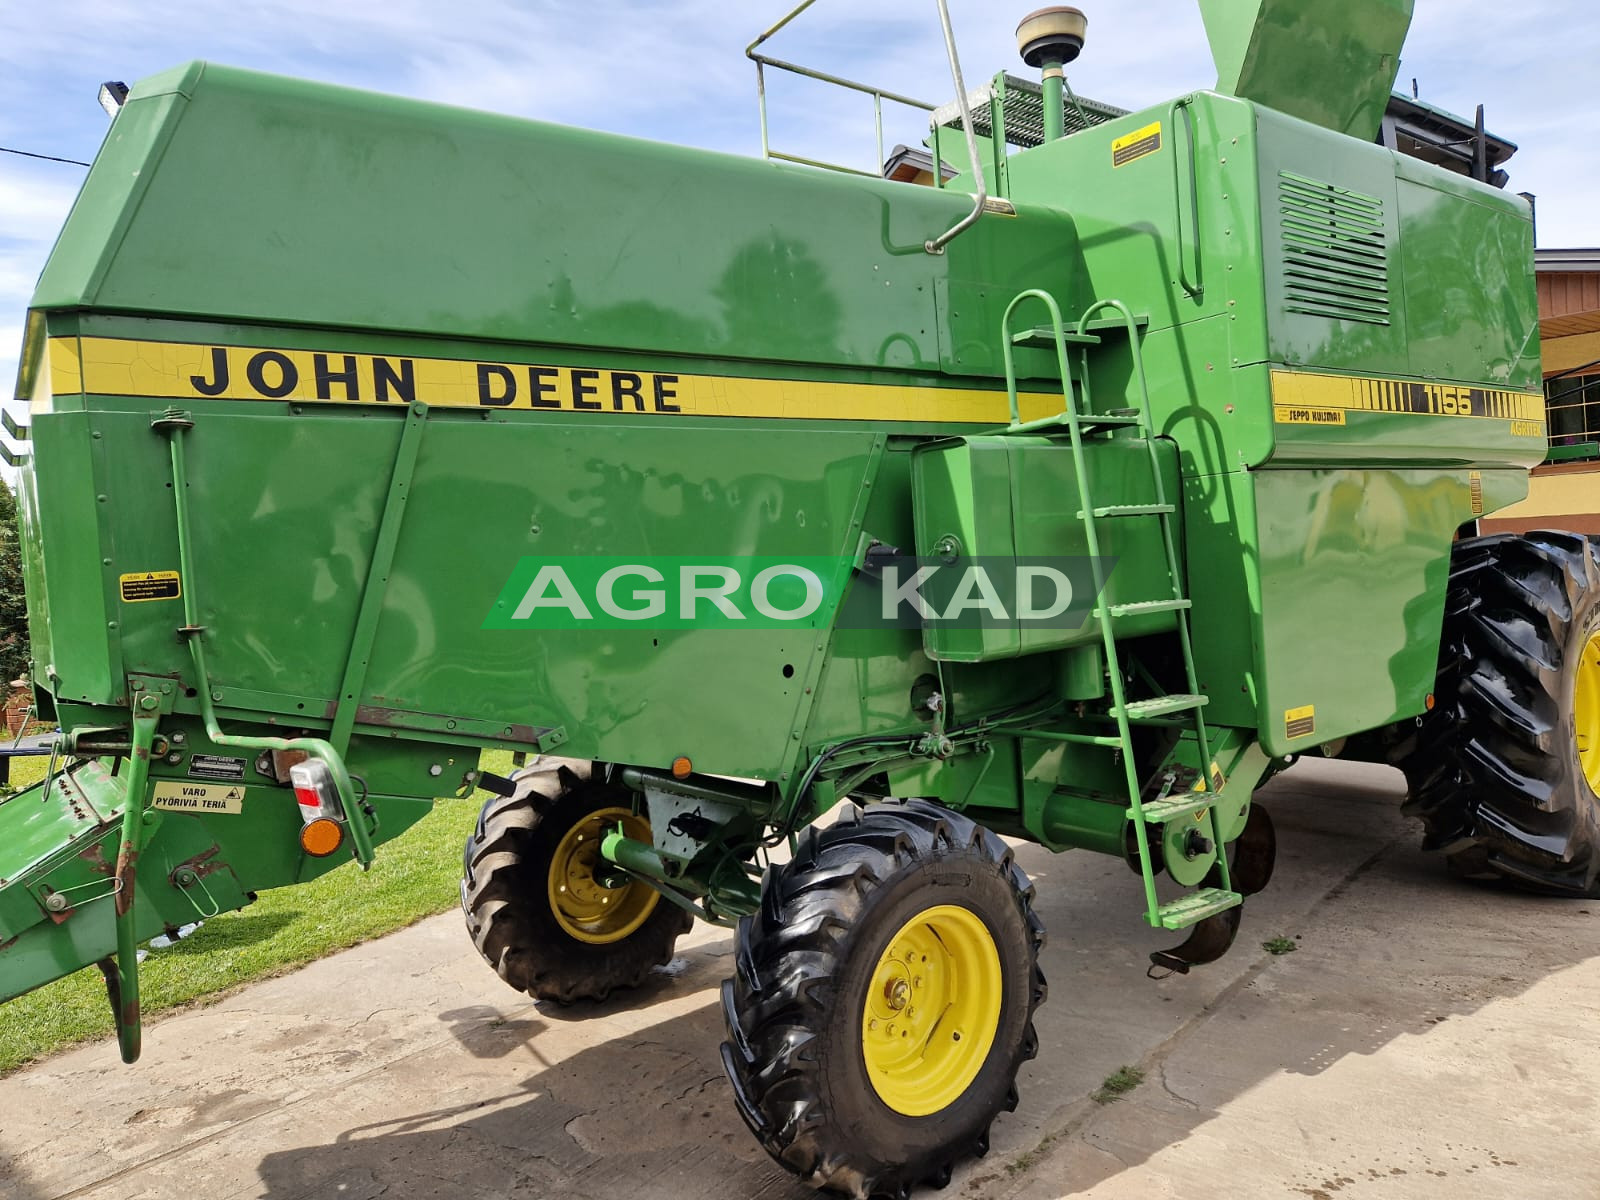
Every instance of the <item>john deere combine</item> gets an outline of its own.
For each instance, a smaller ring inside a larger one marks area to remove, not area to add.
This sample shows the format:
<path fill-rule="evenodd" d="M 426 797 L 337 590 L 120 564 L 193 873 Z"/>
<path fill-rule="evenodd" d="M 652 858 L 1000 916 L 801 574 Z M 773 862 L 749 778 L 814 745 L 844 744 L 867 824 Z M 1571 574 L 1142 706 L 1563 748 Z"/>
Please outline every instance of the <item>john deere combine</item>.
<path fill-rule="evenodd" d="M 1000 835 L 1124 858 L 1148 923 L 1185 936 L 1156 963 L 1178 971 L 1221 955 L 1272 868 L 1272 826 L 1251 795 L 1267 776 L 1312 749 L 1403 765 L 1430 842 L 1462 869 L 1562 895 L 1600 896 L 1600 551 L 1576 535 L 1455 540 L 1475 518 L 1519 499 L 1545 448 L 1529 211 L 1520 199 L 1375 145 L 1412 0 L 1202 0 L 1219 85 L 1128 116 L 1073 99 L 1062 74 L 1084 44 L 1081 13 L 1047 8 L 1023 21 L 1018 44 L 1042 83 L 1001 76 L 958 99 L 931 119 L 932 187 L 715 155 L 192 63 L 137 85 L 115 121 L 37 287 L 20 371 L 33 451 L 21 479 L 36 696 L 64 731 L 47 783 L 0 803 L 0 996 L 19 994 L 90 963 L 106 972 L 125 1059 L 139 1053 L 138 943 L 373 853 L 453 788 L 495 792 L 466 848 L 461 900 L 474 942 L 507 983 L 545 1000 L 580 1001 L 641 981 L 696 916 L 738 928 L 723 1055 L 739 1111 L 774 1158 L 816 1185 L 859 1197 L 943 1182 L 1010 1106 L 1044 992 L 1031 887 Z M 482 748 L 540 756 L 513 780 L 478 773 Z"/>

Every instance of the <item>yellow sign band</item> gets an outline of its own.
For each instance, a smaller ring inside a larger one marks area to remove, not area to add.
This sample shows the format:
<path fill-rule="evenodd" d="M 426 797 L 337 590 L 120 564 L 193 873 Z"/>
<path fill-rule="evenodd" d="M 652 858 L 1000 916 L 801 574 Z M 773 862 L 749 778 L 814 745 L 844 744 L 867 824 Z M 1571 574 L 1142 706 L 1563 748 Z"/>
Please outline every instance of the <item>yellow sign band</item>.
<path fill-rule="evenodd" d="M 56 396 L 77 393 L 185 400 L 222 400 L 399 405 L 587 413 L 633 416 L 690 415 L 694 416 L 1005 425 L 1010 421 L 1007 395 L 1003 390 L 712 376 L 670 372 L 164 342 L 87 337 L 50 339 L 51 390 Z M 1022 393 L 1023 420 L 1039 419 L 1062 411 L 1060 394 Z"/>
<path fill-rule="evenodd" d="M 988 425 L 1003 426 L 1010 420 L 1006 394 L 1001 390 L 720 376 L 657 371 L 134 340 L 94 337 L 55 337 L 49 341 L 48 378 L 52 395 L 92 394 L 175 400 L 222 400 L 394 405 L 420 403 L 435 407 L 586 413 L 628 416 L 687 416 Z M 1272 374 L 1273 421 L 1279 425 L 1345 425 L 1350 412 L 1509 420 L 1515 437 L 1545 437 L 1544 395 L 1479 387 L 1274 370 Z M 1054 391 L 1019 395 L 1024 422 L 1061 413 L 1064 399 Z"/>
<path fill-rule="evenodd" d="M 1514 436 L 1545 437 L 1545 399 L 1542 392 L 1522 392 L 1463 385 L 1273 370 L 1272 389 L 1276 424 L 1343 424 L 1343 419 L 1309 417 L 1304 414 L 1362 412 L 1442 417 L 1512 420 Z"/>

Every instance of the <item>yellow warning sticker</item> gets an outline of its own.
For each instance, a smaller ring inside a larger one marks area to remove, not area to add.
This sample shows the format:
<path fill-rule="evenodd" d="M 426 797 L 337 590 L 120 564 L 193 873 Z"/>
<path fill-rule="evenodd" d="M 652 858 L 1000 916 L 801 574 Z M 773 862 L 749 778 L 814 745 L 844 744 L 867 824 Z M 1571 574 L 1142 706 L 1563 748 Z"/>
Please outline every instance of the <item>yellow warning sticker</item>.
<path fill-rule="evenodd" d="M 181 584 L 179 572 L 173 571 L 159 571 L 119 575 L 119 588 L 121 599 L 124 603 L 134 603 L 181 598 Z"/>
<path fill-rule="evenodd" d="M 237 815 L 241 813 L 245 792 L 244 787 L 236 785 L 216 785 L 174 781 L 163 781 L 156 784 L 154 790 L 153 807 L 166 811 Z"/>
<path fill-rule="evenodd" d="M 1275 424 L 1302 425 L 1341 426 L 1346 425 L 1346 416 L 1344 410 L 1276 405 L 1274 409 L 1274 420 Z"/>
<path fill-rule="evenodd" d="M 1469 481 L 1471 512 L 1474 517 L 1482 516 L 1485 510 L 1482 474 L 1478 471 L 1471 471 L 1469 475 Z"/>
<path fill-rule="evenodd" d="M 1120 168 L 1139 159 L 1158 152 L 1162 147 L 1162 126 L 1160 122 L 1156 122 L 1116 139 L 1112 143 L 1113 167 Z"/>
<path fill-rule="evenodd" d="M 1287 737 L 1292 740 L 1310 736 L 1315 732 L 1315 706 L 1306 706 L 1287 710 L 1285 716 Z"/>

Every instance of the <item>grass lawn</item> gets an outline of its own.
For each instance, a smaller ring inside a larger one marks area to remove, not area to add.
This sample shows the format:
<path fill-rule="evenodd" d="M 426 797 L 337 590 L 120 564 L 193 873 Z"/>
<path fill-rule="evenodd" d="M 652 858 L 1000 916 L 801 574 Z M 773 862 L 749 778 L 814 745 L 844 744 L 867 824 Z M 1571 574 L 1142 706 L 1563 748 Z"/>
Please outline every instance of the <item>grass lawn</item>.
<path fill-rule="evenodd" d="M 479 793 L 467 799 L 441 799 L 429 816 L 382 848 L 366 875 L 352 861 L 311 883 L 266 891 L 246 909 L 214 918 L 170 948 L 151 951 L 141 969 L 141 1001 L 145 1020 L 171 1008 L 212 1000 L 241 985 L 280 974 L 331 953 L 405 927 L 456 905 L 463 844 L 486 795 Z M 102 977 L 92 966 L 7 1003 L 0 1012 L 0 1075 L 77 1042 L 112 1035 L 113 1027 Z M 41 780 L 47 759 L 17 759 L 13 765 L 13 785 L 20 788 Z M 509 752 L 491 752 L 484 755 L 483 768 L 505 775 L 511 769 Z"/>

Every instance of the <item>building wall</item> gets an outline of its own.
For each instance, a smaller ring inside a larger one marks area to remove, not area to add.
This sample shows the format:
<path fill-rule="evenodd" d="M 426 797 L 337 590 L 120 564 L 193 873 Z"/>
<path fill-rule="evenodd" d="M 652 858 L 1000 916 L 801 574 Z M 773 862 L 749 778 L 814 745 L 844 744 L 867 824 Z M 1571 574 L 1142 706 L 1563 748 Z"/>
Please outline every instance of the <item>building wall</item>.
<path fill-rule="evenodd" d="M 1557 460 L 1532 470 L 1528 500 L 1479 523 L 1484 533 L 1561 529 L 1600 536 L 1600 463 L 1589 450 L 1600 436 L 1600 306 L 1600 251 L 1588 250 L 1541 251 L 1538 279 L 1543 367 L 1551 403 L 1552 454 Z M 1584 456 L 1570 461 L 1560 461 L 1560 454 Z"/>
<path fill-rule="evenodd" d="M 1521 532 L 1542 529 L 1552 529 L 1600 535 L 1600 462 L 1591 461 L 1566 464 L 1549 464 L 1533 469 L 1529 497 L 1523 502 L 1480 522 L 1482 533 Z"/>
<path fill-rule="evenodd" d="M 1544 336 L 1542 343 L 1543 368 L 1546 376 L 1562 374 L 1590 364 L 1600 362 L 1600 332 L 1587 332 L 1552 338 Z"/>

